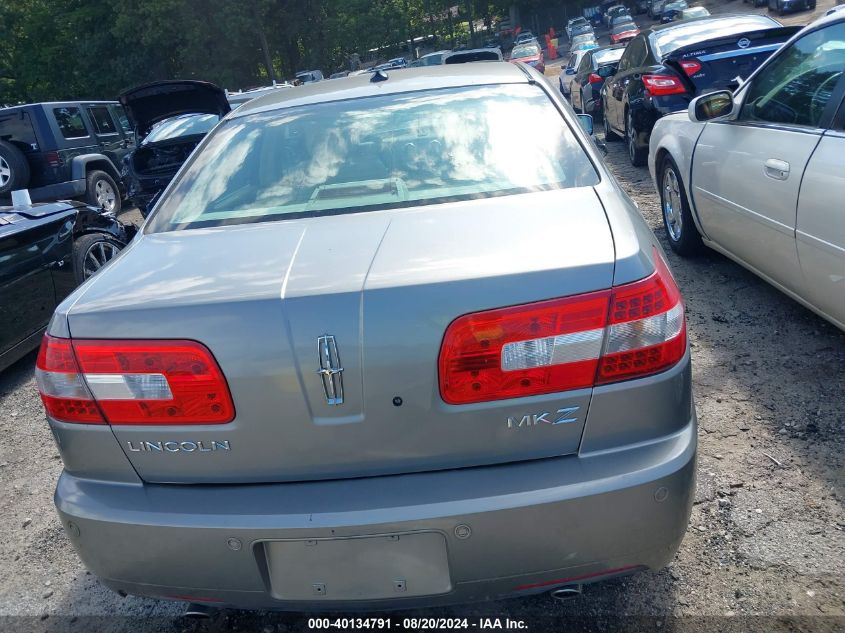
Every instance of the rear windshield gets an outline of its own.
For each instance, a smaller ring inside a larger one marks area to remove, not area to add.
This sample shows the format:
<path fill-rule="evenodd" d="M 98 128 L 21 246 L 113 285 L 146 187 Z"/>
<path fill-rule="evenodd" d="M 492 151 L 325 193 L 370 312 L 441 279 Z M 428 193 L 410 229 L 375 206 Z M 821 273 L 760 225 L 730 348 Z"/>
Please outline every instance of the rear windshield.
<path fill-rule="evenodd" d="M 620 47 L 620 48 L 600 50 L 593 53 L 593 60 L 595 67 L 620 60 L 624 52 L 624 48 Z"/>
<path fill-rule="evenodd" d="M 152 143 L 187 136 L 202 134 L 209 132 L 219 120 L 219 116 L 215 114 L 191 114 L 182 115 L 165 120 L 153 127 L 152 131 L 146 136 L 142 144 Z"/>
<path fill-rule="evenodd" d="M 588 24 L 581 25 L 576 25 L 572 30 L 572 35 L 576 35 L 588 33 L 592 33 L 593 31 L 592 27 Z"/>
<path fill-rule="evenodd" d="M 688 24 L 682 23 L 675 27 L 655 32 L 653 36 L 653 45 L 657 56 L 662 58 L 679 48 L 688 46 L 711 39 L 740 34 L 744 32 L 778 27 L 778 23 L 770 18 L 760 15 L 747 15 L 743 16 L 733 16 L 692 22 Z"/>
<path fill-rule="evenodd" d="M 207 139 L 205 146 L 195 155 L 149 221 L 147 232 L 153 232 L 412 206 L 597 184 L 598 176 L 586 153 L 557 109 L 539 85 L 519 84 L 412 92 L 302 106 L 236 117 L 222 123 Z"/>
<path fill-rule="evenodd" d="M 638 28 L 635 23 L 631 22 L 627 22 L 629 23 L 624 23 L 613 27 L 612 32 L 613 34 L 617 34 L 629 31 L 635 30 Z"/>
<path fill-rule="evenodd" d="M 540 51 L 539 47 L 535 45 L 521 45 L 513 49 L 511 56 L 513 58 L 529 57 L 538 55 Z"/>

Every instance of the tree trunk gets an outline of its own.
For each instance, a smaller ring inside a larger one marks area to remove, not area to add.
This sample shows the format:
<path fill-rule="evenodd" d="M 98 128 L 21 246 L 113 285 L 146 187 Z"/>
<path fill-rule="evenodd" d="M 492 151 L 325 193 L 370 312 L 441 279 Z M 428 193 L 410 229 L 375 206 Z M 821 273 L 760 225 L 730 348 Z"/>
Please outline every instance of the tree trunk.
<path fill-rule="evenodd" d="M 275 72 L 273 67 L 272 58 L 262 22 L 262 16 L 259 15 L 258 9 L 253 3 L 253 15 L 258 36 L 264 59 L 266 69 L 271 82 L 276 80 Z"/>

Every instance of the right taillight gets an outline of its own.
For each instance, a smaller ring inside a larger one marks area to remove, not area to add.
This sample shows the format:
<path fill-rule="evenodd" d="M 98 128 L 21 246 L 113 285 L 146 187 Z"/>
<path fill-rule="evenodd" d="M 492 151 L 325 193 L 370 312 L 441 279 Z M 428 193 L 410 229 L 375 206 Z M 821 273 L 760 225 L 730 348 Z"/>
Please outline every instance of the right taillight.
<path fill-rule="evenodd" d="M 80 340 L 63 339 L 44 335 L 36 367 L 36 375 L 41 396 L 48 414 L 59 421 L 78 423 L 143 424 L 179 425 L 194 424 L 222 424 L 234 419 L 234 407 L 226 381 L 210 351 L 198 342 L 185 340 Z"/>
<path fill-rule="evenodd" d="M 683 69 L 688 76 L 692 76 L 699 72 L 702 68 L 702 64 L 697 60 L 693 59 L 679 61 L 679 64 Z"/>
<path fill-rule="evenodd" d="M 597 383 L 612 382 L 659 372 L 675 364 L 683 357 L 686 347 L 686 337 L 684 311 L 681 295 L 669 271 L 661 257 L 656 256 L 656 271 L 647 278 L 637 282 L 615 288 L 612 295 L 605 344 L 598 371 Z"/>
<path fill-rule="evenodd" d="M 604 291 L 465 315 L 452 322 L 445 333 L 439 360 L 440 397 L 449 404 L 464 404 L 571 390 L 649 375 L 670 368 L 683 357 L 687 345 L 683 305 L 680 293 L 662 258 L 655 250 L 655 272 L 643 280 Z"/>
<path fill-rule="evenodd" d="M 663 75 L 643 74 L 642 79 L 646 94 L 649 96 L 661 96 L 685 93 L 687 90 L 678 77 L 671 75 Z"/>

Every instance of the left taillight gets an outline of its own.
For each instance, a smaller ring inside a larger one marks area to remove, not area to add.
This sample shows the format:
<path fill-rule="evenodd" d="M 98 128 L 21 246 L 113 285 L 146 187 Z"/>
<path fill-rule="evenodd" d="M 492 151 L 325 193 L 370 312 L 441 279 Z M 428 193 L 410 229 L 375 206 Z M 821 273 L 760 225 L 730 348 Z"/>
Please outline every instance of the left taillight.
<path fill-rule="evenodd" d="M 646 95 L 651 96 L 661 96 L 686 93 L 688 91 L 679 78 L 673 75 L 642 74 L 642 79 Z"/>
<path fill-rule="evenodd" d="M 44 406 L 48 414 L 59 421 L 92 424 L 106 424 L 104 419 L 83 379 L 69 339 L 62 339 L 45 335 L 42 341 L 36 364 L 35 377 Z"/>
<path fill-rule="evenodd" d="M 226 380 L 210 351 L 199 342 L 183 340 L 73 340 L 44 336 L 36 367 L 36 375 L 42 399 L 49 416 L 64 422 L 86 423 L 182 425 L 187 424 L 221 424 L 230 422 L 234 417 L 234 407 Z"/>
<path fill-rule="evenodd" d="M 662 257 L 655 251 L 655 272 L 643 280 L 602 291 L 466 315 L 452 322 L 445 333 L 439 360 L 439 379 L 441 399 L 450 404 L 466 404 L 564 391 L 651 375 L 673 366 L 683 358 L 686 348 L 686 330 L 681 295 Z"/>

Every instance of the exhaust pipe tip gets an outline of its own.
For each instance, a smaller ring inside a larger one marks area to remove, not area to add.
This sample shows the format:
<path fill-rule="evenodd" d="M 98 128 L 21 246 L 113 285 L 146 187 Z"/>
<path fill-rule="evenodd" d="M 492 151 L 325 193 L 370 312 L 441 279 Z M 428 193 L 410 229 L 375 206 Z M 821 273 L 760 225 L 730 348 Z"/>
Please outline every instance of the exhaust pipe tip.
<path fill-rule="evenodd" d="M 583 590 L 583 584 L 574 584 L 572 585 L 566 585 L 550 591 L 550 596 L 557 601 L 566 601 L 574 598 L 582 594 Z"/>
<path fill-rule="evenodd" d="M 196 603 L 190 603 L 183 613 L 184 618 L 195 620 L 207 620 L 211 618 L 213 612 L 212 608 L 202 604 Z"/>

